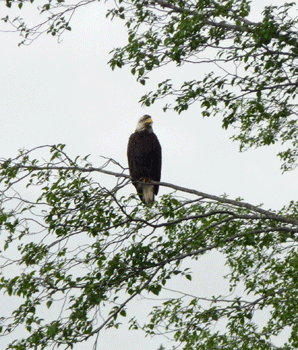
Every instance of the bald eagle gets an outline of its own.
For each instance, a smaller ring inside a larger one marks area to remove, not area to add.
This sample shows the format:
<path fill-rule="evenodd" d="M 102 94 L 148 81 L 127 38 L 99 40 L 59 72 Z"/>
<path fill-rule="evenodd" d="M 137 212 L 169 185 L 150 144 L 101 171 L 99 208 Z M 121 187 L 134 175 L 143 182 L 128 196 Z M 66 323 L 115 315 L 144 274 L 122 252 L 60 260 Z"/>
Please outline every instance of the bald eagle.
<path fill-rule="evenodd" d="M 135 132 L 130 137 L 128 142 L 127 153 L 130 176 L 140 198 L 146 205 L 154 201 L 154 195 L 157 195 L 160 186 L 151 184 L 151 181 L 159 182 L 161 177 L 161 147 L 157 137 L 154 133 L 152 127 L 152 120 L 149 115 L 145 115 L 139 119 Z"/>

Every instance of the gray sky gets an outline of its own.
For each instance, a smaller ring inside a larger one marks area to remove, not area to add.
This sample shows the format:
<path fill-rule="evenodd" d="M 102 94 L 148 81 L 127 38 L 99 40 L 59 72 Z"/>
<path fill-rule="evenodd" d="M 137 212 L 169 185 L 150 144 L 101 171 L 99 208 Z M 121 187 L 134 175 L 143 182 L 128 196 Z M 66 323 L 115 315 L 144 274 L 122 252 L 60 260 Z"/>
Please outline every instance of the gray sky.
<path fill-rule="evenodd" d="M 194 79 L 202 68 L 189 65 L 174 71 L 168 68 L 154 72 L 145 87 L 135 81 L 128 68 L 111 70 L 107 64 L 109 53 L 113 48 L 126 43 L 126 34 L 123 26 L 124 22 L 106 20 L 103 3 L 93 3 L 75 14 L 72 24 L 72 31 L 65 33 L 60 44 L 51 36 L 43 36 L 29 46 L 16 46 L 20 39 L 17 34 L 0 33 L 1 64 L 0 69 L 0 116 L 1 120 L 0 137 L 0 157 L 15 156 L 20 148 L 30 148 L 45 144 L 66 143 L 66 151 L 71 156 L 90 154 L 94 166 L 100 166 L 104 163 L 100 156 L 112 157 L 126 167 L 126 148 L 129 135 L 134 131 L 138 118 L 145 114 L 150 114 L 154 122 L 153 126 L 162 146 L 163 156 L 162 181 L 168 182 L 216 195 L 228 194 L 232 199 L 239 196 L 252 204 L 264 203 L 264 208 L 278 209 L 297 197 L 297 170 L 281 175 L 279 159 L 274 155 L 278 152 L 277 147 L 255 149 L 239 154 L 238 145 L 229 140 L 231 133 L 221 129 L 220 118 L 202 119 L 199 105 L 194 105 L 186 112 L 179 116 L 171 111 L 165 113 L 161 110 L 165 102 L 162 101 L 149 108 L 144 108 L 137 102 L 146 91 L 154 90 L 158 82 L 169 77 L 173 71 L 177 79 L 183 79 L 185 74 L 190 74 Z M 140 350 L 152 348 L 150 339 L 137 338 L 132 332 L 123 336 L 117 331 L 115 336 L 109 330 L 104 336 L 101 345 L 97 349 Z M 26 4 L 25 11 L 19 13 L 23 16 L 30 15 L 30 5 Z M 8 11 L 1 2 L 1 18 Z M 260 6 L 269 1 L 257 1 Z M 161 188 L 160 195 L 169 190 Z M 161 342 L 153 340 L 155 346 Z M 130 185 L 130 193 L 135 190 Z"/>

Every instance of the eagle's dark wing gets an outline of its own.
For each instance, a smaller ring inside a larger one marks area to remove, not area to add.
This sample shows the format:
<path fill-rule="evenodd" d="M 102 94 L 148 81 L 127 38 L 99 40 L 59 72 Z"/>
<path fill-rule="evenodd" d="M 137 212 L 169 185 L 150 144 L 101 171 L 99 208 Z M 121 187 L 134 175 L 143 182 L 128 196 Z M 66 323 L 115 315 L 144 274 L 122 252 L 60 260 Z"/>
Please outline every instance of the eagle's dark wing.
<path fill-rule="evenodd" d="M 150 136 L 151 149 L 148 157 L 151 161 L 150 170 L 150 180 L 160 182 L 161 174 L 161 168 L 162 156 L 160 143 L 159 143 L 158 139 L 154 133 L 153 132 Z M 154 194 L 157 195 L 159 189 L 159 185 L 154 185 Z"/>

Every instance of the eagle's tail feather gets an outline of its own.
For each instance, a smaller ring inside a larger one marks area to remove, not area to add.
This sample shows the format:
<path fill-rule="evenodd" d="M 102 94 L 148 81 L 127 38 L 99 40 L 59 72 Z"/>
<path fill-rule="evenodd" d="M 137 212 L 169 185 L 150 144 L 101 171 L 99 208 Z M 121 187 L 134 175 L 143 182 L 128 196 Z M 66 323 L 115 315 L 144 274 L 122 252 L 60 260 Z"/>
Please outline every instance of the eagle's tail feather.
<path fill-rule="evenodd" d="M 144 201 L 147 205 L 154 201 L 154 185 L 152 184 L 147 183 L 143 183 L 142 185 L 143 199 Z"/>

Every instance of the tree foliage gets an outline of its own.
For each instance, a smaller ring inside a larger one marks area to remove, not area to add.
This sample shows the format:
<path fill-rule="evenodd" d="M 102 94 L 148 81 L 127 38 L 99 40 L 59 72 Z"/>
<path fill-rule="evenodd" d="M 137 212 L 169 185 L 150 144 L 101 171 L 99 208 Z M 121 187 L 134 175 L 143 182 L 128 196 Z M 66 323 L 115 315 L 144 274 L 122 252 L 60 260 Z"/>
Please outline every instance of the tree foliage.
<path fill-rule="evenodd" d="M 111 69 L 128 65 L 140 83 L 145 84 L 148 75 L 152 70 L 173 63 L 178 67 L 188 63 L 194 72 L 193 78 L 180 84 L 170 78 L 160 82 L 156 90 L 150 92 L 141 98 L 141 102 L 150 107 L 157 99 L 171 97 L 165 108 L 173 108 L 179 113 L 188 109 L 191 104 L 198 102 L 204 116 L 221 115 L 223 128 L 233 127 L 236 131 L 232 138 L 240 143 L 240 150 L 277 143 L 281 146 L 278 154 L 282 161 L 282 170 L 289 170 L 296 166 L 298 151 L 297 114 L 296 100 L 297 90 L 297 54 L 298 50 L 297 31 L 296 3 L 286 2 L 277 6 L 268 6 L 264 8 L 259 22 L 254 21 L 255 13 L 251 13 L 250 1 L 214 0 L 152 0 L 133 0 L 127 1 L 117 0 L 108 11 L 106 15 L 112 18 L 117 17 L 124 21 L 128 36 L 128 45 L 114 49 L 110 63 Z M 29 43 L 45 32 L 60 37 L 65 30 L 71 30 L 71 20 L 76 10 L 95 1 L 85 0 L 72 4 L 58 0 L 46 2 L 38 8 L 43 18 L 38 24 L 29 27 L 21 17 L 11 19 L 8 15 L 2 19 L 6 22 L 10 22 L 22 35 L 24 39 L 21 43 Z M 7 0 L 6 5 L 11 8 L 16 5 L 20 8 L 28 1 L 18 0 Z M 200 74 L 193 68 L 197 65 L 207 65 L 205 75 Z"/>
<path fill-rule="evenodd" d="M 122 194 L 129 181 L 119 164 L 119 173 L 108 170 L 112 160 L 108 160 L 102 167 L 94 168 L 88 161 L 88 157 L 69 159 L 62 145 L 44 147 L 29 151 L 21 151 L 17 158 L 1 160 L 1 205 L 0 216 L 2 245 L 0 287 L 5 295 L 18 297 L 19 302 L 10 316 L 1 318 L 1 335 L 15 333 L 17 338 L 6 348 L 19 350 L 57 348 L 68 349 L 85 340 L 94 339 L 95 345 L 101 329 L 120 326 L 123 318 L 129 313 L 129 329 L 141 329 L 149 335 L 166 334 L 180 349 L 298 349 L 298 297 L 297 262 L 298 204 L 293 202 L 279 212 L 268 211 L 244 202 L 211 195 L 165 183 L 160 184 L 176 190 L 163 196 L 150 207 L 144 206 L 135 195 L 127 196 Z M 189 295 L 186 282 L 192 279 L 191 261 L 200 260 L 205 253 L 218 251 L 224 258 L 230 272 L 225 277 L 230 286 L 229 297 L 215 293 L 209 296 Z M 140 296 L 158 298 L 146 321 L 142 323 L 134 316 L 129 308 L 130 303 Z M 170 282 L 185 280 L 183 284 L 179 283 L 179 294 L 163 294 Z M 274 336 L 279 336 L 286 327 L 290 330 L 283 346 L 274 347 Z M 110 189 L 104 186 L 104 177 L 115 176 L 115 185 Z M 43 164 L 35 158 L 34 153 L 43 151 Z M 258 323 L 260 309 L 265 315 L 265 324 Z M 22 329 L 28 335 L 21 338 L 17 336 Z M 244 289 L 245 293 L 236 294 L 239 287 Z M 168 295 L 161 301 L 157 300 L 160 295 Z M 48 148 L 49 158 L 44 158 Z"/>
<path fill-rule="evenodd" d="M 29 151 L 22 150 L 15 159 L 2 159 L 0 163 L 0 223 L 2 242 L 0 287 L 3 293 L 17 301 L 11 314 L 0 318 L 0 331 L 2 336 L 15 334 L 15 338 L 7 348 L 17 350 L 57 348 L 69 349 L 86 340 L 94 340 L 95 348 L 101 329 L 120 327 L 123 319 L 128 318 L 130 330 L 142 330 L 148 335 L 164 334 L 173 342 L 173 348 L 198 350 L 209 349 L 298 349 L 298 302 L 297 256 L 298 204 L 294 201 L 276 212 L 249 204 L 240 199 L 232 200 L 165 183 L 159 183 L 175 191 L 163 196 L 150 207 L 143 206 L 135 195 L 127 196 L 125 190 L 129 180 L 124 168 L 110 158 L 100 167 L 93 167 L 87 157 L 71 159 L 61 145 L 43 147 Z M 117 0 L 106 16 L 123 20 L 128 34 L 127 46 L 114 49 L 110 62 L 112 69 L 128 65 L 140 83 L 145 84 L 152 70 L 174 63 L 178 67 L 189 64 L 193 67 L 208 66 L 208 73 L 178 85 L 175 80 L 167 79 L 159 83 L 157 89 L 140 98 L 147 107 L 160 98 L 170 99 L 165 108 L 173 108 L 179 113 L 188 109 L 191 104 L 198 102 L 204 116 L 221 115 L 223 128 L 235 127 L 234 140 L 239 141 L 241 149 L 279 143 L 283 171 L 296 166 L 298 147 L 296 90 L 297 86 L 297 18 L 294 14 L 296 3 L 286 3 L 264 8 L 260 21 L 254 21 L 248 1 L 214 0 L 135 0 L 127 1 Z M 29 43 L 45 32 L 60 37 L 65 30 L 71 30 L 71 18 L 78 9 L 95 1 L 85 0 L 71 4 L 58 0 L 39 3 L 41 22 L 29 27 L 21 17 L 4 16 L 3 21 L 12 25 L 23 35 L 23 44 Z M 211 295 L 190 294 L 186 287 L 194 275 L 191 268 L 208 253 L 216 253 L 223 258 L 228 269 L 229 296 L 215 292 Z M 145 322 L 131 314 L 129 306 L 139 296 L 157 299 Z M 17 6 L 20 10 L 27 1 L 7 0 L 5 5 L 12 10 Z M 169 293 L 173 282 L 179 283 L 179 291 Z M 105 185 L 105 178 L 115 177 L 114 185 Z M 112 164 L 120 167 L 117 173 L 110 170 Z"/>

